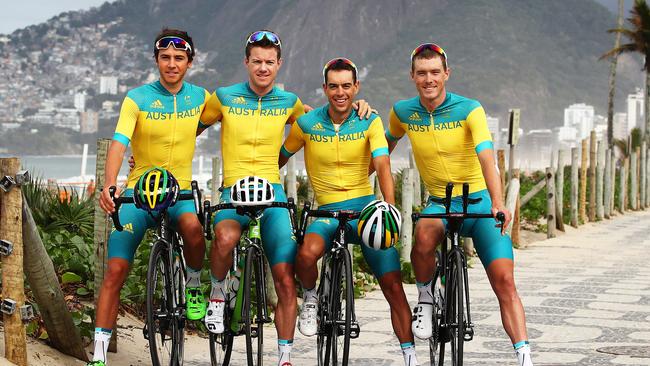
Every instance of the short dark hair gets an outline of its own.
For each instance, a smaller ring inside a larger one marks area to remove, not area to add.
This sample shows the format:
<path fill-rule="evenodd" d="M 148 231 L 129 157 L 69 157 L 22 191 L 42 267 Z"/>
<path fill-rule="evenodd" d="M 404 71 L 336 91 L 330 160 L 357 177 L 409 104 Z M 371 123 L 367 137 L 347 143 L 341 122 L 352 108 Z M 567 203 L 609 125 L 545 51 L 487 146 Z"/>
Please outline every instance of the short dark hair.
<path fill-rule="evenodd" d="M 411 64 L 411 72 L 414 72 L 414 64 L 415 60 L 420 59 L 432 59 L 438 57 L 442 59 L 442 62 L 444 71 L 447 71 L 447 66 L 446 57 L 443 55 L 431 49 L 425 49 L 419 53 L 415 56 L 413 58 Z"/>
<path fill-rule="evenodd" d="M 260 40 L 252 43 L 248 43 L 248 39 L 254 32 L 253 32 L 247 36 L 247 41 L 245 49 L 245 55 L 247 60 L 250 57 L 251 49 L 255 47 L 268 48 L 274 48 L 276 51 L 278 60 L 281 59 L 281 46 L 275 44 L 271 41 L 268 38 L 264 37 Z M 274 33 L 277 37 L 276 33 L 266 29 L 260 30 Z M 279 35 L 278 38 L 279 40 Z"/>
<path fill-rule="evenodd" d="M 336 62 L 333 64 L 328 68 L 327 69 L 324 74 L 325 84 L 327 84 L 328 80 L 328 75 L 329 71 L 347 70 L 352 72 L 353 79 L 353 83 L 356 83 L 357 79 L 357 70 L 351 65 L 347 63 L 343 62 Z"/>
<path fill-rule="evenodd" d="M 157 59 L 159 52 L 155 45 L 162 38 L 170 36 L 174 36 L 182 39 L 186 41 L 191 47 L 191 51 L 186 51 L 188 59 L 191 63 L 195 54 L 195 48 L 192 39 L 186 31 L 164 27 L 161 31 L 156 37 L 154 43 L 154 58 Z"/>

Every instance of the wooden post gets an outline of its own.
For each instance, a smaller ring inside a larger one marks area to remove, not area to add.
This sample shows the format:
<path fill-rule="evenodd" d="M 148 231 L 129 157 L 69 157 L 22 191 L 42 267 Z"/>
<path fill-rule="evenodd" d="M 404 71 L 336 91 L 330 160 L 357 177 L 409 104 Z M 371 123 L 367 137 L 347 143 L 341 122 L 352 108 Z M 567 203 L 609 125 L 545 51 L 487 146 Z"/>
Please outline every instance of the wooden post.
<path fill-rule="evenodd" d="M 604 175 L 605 155 L 606 153 L 604 140 L 598 143 L 597 153 L 596 180 L 596 219 L 600 221 L 604 219 L 604 193 L 603 195 L 604 187 Z"/>
<path fill-rule="evenodd" d="M 572 148 L 571 151 L 572 164 L 571 167 L 571 202 L 570 200 L 571 208 L 571 215 L 570 220 L 571 226 L 576 227 L 578 226 L 578 192 L 579 182 L 578 175 L 579 167 L 578 148 Z"/>
<path fill-rule="evenodd" d="M 634 204 L 636 208 L 634 209 L 636 210 L 640 209 L 640 202 L 639 204 L 640 198 L 640 157 L 641 159 L 640 147 L 636 147 L 636 149 L 635 153 L 637 162 L 636 167 L 636 177 L 635 181 L 636 187 L 634 195 L 635 197 Z"/>
<path fill-rule="evenodd" d="M 556 237 L 555 210 L 556 197 L 555 196 L 555 185 L 553 171 L 549 166 L 546 170 L 546 175 L 547 207 L 547 238 L 551 238 Z"/>
<path fill-rule="evenodd" d="M 580 184 L 579 207 L 579 221 L 583 223 L 587 223 L 586 204 L 587 182 L 587 173 L 588 165 L 587 167 L 588 157 L 588 146 L 587 139 L 582 139 L 582 156 L 580 168 Z"/>
<path fill-rule="evenodd" d="M 413 202 L 414 206 L 422 206 L 422 194 L 420 176 L 419 172 L 417 168 L 412 149 L 409 149 L 409 167 L 411 168 L 413 176 L 414 196 L 414 200 Z"/>
<path fill-rule="evenodd" d="M 286 179 L 287 181 L 285 186 L 286 190 L 287 197 L 292 197 L 297 201 L 296 166 L 296 162 L 295 158 L 290 158 L 286 164 L 287 170 L 287 174 Z"/>
<path fill-rule="evenodd" d="M 604 176 L 604 194 L 603 201 L 604 217 L 608 219 L 611 217 L 611 201 L 610 197 L 612 189 L 611 172 L 611 156 L 610 149 L 607 149 L 604 154 L 605 155 Z"/>
<path fill-rule="evenodd" d="M 556 176 L 556 228 L 559 230 L 564 231 L 563 211 L 564 205 L 563 206 L 564 172 L 564 167 L 565 165 L 564 160 L 565 151 L 561 149 L 558 152 L 558 156 Z"/>
<path fill-rule="evenodd" d="M 521 243 L 520 236 L 520 227 L 521 223 L 520 216 L 520 204 L 521 200 L 520 193 L 518 190 L 517 194 L 514 211 L 512 211 L 513 215 L 513 220 L 512 229 L 510 233 L 512 242 L 518 247 L 519 247 Z M 512 169 L 512 178 L 517 179 L 518 182 L 520 182 L 520 169 Z"/>
<path fill-rule="evenodd" d="M 639 201 L 640 203 L 639 208 L 644 210 L 646 206 L 646 196 L 648 193 L 646 182 L 646 176 L 648 173 L 646 163 L 647 158 L 648 158 L 646 146 L 646 142 L 644 140 L 641 146 L 641 158 L 640 169 L 641 171 L 639 175 L 639 185 L 641 189 L 641 196 Z"/>
<path fill-rule="evenodd" d="M 596 218 L 596 189 L 597 183 L 596 185 L 597 145 L 596 133 L 593 129 L 590 134 L 590 142 L 589 147 L 590 151 L 589 158 L 589 169 L 588 173 L 589 177 L 589 208 L 588 213 L 589 221 L 593 222 Z"/>
<path fill-rule="evenodd" d="M 520 190 L 520 184 L 519 179 L 516 178 L 511 180 L 508 186 L 508 189 L 505 201 L 506 208 L 511 212 L 515 212 L 515 217 L 517 216 L 516 209 L 517 201 L 519 200 Z M 507 232 L 511 233 L 514 226 L 514 219 L 513 219 L 506 230 Z M 512 242 L 516 245 L 519 243 Z"/>
<path fill-rule="evenodd" d="M 3 314 L 5 350 L 5 357 L 10 361 L 20 366 L 27 366 L 26 333 L 22 320 L 20 309 L 25 304 L 22 229 L 22 198 L 20 186 L 15 186 L 7 192 L 0 190 L 0 239 L 13 243 L 13 251 L 7 256 L 2 256 L 2 300 L 12 299 L 15 303 L 15 311 L 11 315 Z M 0 178 L 6 176 L 15 177 L 20 168 L 20 162 L 18 158 L 0 158 Z"/>
<path fill-rule="evenodd" d="M 110 234 L 111 226 L 109 222 L 109 218 L 101 208 L 99 204 L 99 200 L 100 194 L 96 194 L 94 201 L 94 232 L 95 262 L 94 295 L 95 305 L 96 307 L 105 272 L 108 266 L 107 262 L 108 258 L 108 239 Z M 105 180 L 105 166 L 110 139 L 97 139 L 97 146 L 96 169 L 95 177 L 96 187 L 103 188 Z M 113 329 L 111 340 L 109 346 L 109 351 L 113 352 L 117 352 L 117 328 Z"/>
<path fill-rule="evenodd" d="M 611 188 L 610 199 L 610 215 L 612 216 L 616 215 L 615 210 L 615 196 L 616 174 L 616 170 L 617 164 L 614 149 L 610 149 L 610 166 L 611 164 L 610 171 Z"/>
<path fill-rule="evenodd" d="M 498 167 L 500 176 L 502 191 L 502 199 L 505 200 L 506 196 L 506 181 L 505 160 L 505 152 L 503 149 L 499 149 L 498 151 L 497 149 L 497 155 Z"/>
<path fill-rule="evenodd" d="M 630 180 L 629 203 L 632 210 L 637 210 L 637 155 L 633 150 L 630 156 Z"/>
<path fill-rule="evenodd" d="M 624 215 L 625 207 L 626 185 L 626 174 L 627 158 L 623 159 L 619 172 L 619 211 Z"/>
<path fill-rule="evenodd" d="M 410 256 L 412 245 L 412 222 L 410 219 L 412 211 L 413 201 L 413 177 L 412 170 L 408 168 L 404 168 L 402 175 L 402 193 L 401 212 L 403 220 L 401 231 L 401 256 L 404 261 L 410 263 Z"/>
<path fill-rule="evenodd" d="M 646 191 L 646 198 L 645 203 L 646 207 L 650 207 L 650 149 L 646 149 L 646 175 L 645 179 Z"/>
<path fill-rule="evenodd" d="M 210 186 L 211 192 L 211 203 L 214 204 L 218 203 L 220 199 L 220 195 L 219 188 L 221 184 L 220 172 L 221 168 L 221 160 L 219 156 L 212 157 L 212 169 L 211 188 Z"/>

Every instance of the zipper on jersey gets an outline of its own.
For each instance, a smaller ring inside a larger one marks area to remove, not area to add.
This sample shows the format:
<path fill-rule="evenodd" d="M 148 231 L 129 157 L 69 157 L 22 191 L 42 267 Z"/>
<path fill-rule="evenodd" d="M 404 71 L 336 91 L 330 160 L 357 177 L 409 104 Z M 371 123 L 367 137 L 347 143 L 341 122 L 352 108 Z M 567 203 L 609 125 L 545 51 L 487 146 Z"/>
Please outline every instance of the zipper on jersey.
<path fill-rule="evenodd" d="M 441 152 L 440 151 L 440 145 L 438 141 L 437 137 L 435 133 L 435 127 L 434 123 L 433 112 L 429 112 L 427 111 L 429 114 L 430 118 L 430 122 L 432 131 L 432 135 L 436 145 L 437 145 L 437 151 Z M 440 165 L 444 170 L 447 177 L 447 181 L 451 183 L 451 177 L 443 160 L 440 156 L 439 152 L 438 156 L 440 163 Z"/>
<path fill-rule="evenodd" d="M 253 150 L 252 157 L 251 166 L 253 169 L 252 175 L 256 175 L 257 171 L 256 167 L 255 165 L 257 156 L 256 153 L 257 148 L 258 134 L 259 126 L 261 121 L 262 101 L 262 97 L 258 97 L 258 103 L 257 116 L 255 124 L 254 135 Z"/>
<path fill-rule="evenodd" d="M 331 118 L 330 119 L 330 120 L 334 128 L 336 136 L 336 148 L 337 168 L 338 180 L 337 185 L 341 185 L 342 181 L 341 168 L 340 145 L 340 131 L 344 122 L 343 122 L 339 125 L 335 124 Z M 347 195 L 346 198 L 347 200 Z"/>
<path fill-rule="evenodd" d="M 173 101 L 174 109 L 172 119 L 172 136 L 176 136 L 177 118 L 177 95 L 173 93 Z M 175 141 L 174 137 L 173 139 L 172 137 L 171 145 L 169 149 L 168 164 L 168 170 L 171 171 L 172 169 L 172 162 L 173 152 Z"/>

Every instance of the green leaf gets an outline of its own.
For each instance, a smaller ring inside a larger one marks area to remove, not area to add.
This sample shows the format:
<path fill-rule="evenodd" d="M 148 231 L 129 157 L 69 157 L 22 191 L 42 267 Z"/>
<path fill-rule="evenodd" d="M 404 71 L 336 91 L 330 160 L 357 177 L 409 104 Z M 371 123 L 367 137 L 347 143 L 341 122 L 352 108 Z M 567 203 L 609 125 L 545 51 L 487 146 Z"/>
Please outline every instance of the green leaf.
<path fill-rule="evenodd" d="M 76 293 L 81 296 L 85 296 L 89 294 L 89 292 L 86 288 L 82 287 L 81 287 L 77 289 Z"/>
<path fill-rule="evenodd" d="M 39 339 L 43 340 L 47 340 L 49 337 L 49 336 L 46 330 L 42 330 L 44 331 L 40 334 Z"/>
<path fill-rule="evenodd" d="M 73 283 L 77 283 L 82 281 L 82 277 L 72 272 L 67 272 L 62 275 L 62 283 L 64 284 Z"/>

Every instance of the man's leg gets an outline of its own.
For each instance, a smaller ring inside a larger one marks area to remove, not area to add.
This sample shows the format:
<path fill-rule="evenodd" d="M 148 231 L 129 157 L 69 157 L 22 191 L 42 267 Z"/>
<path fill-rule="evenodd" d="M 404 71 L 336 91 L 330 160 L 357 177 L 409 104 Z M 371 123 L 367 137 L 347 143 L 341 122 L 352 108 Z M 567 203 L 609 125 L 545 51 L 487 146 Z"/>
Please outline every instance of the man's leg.
<path fill-rule="evenodd" d="M 191 320 L 199 320 L 205 316 L 206 308 L 206 302 L 201 287 L 200 277 L 205 253 L 205 241 L 203 237 L 203 229 L 196 215 L 192 206 L 192 212 L 188 212 L 182 213 L 178 219 L 177 227 L 180 234 L 183 239 L 184 246 L 183 250 L 187 265 L 186 291 L 187 311 L 187 317 Z M 186 202 L 190 203 L 189 201 L 178 202 L 177 205 Z"/>
<path fill-rule="evenodd" d="M 279 360 L 278 365 L 282 366 L 286 364 L 291 365 L 290 361 L 290 357 L 296 323 L 297 305 L 296 296 L 297 296 L 294 278 L 294 271 L 293 264 L 285 263 L 279 263 L 272 266 L 271 269 L 278 301 L 275 313 L 275 319 L 277 333 L 279 352 Z"/>
<path fill-rule="evenodd" d="M 321 235 L 314 233 L 306 233 L 303 244 L 299 247 L 295 267 L 296 275 L 303 288 L 303 303 L 299 318 L 298 328 L 303 335 L 312 336 L 317 332 L 317 322 L 318 300 L 316 285 L 318 274 L 317 260 L 323 256 L 325 248 L 325 242 Z"/>

